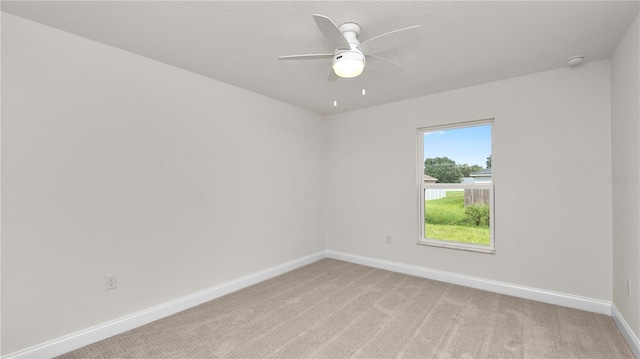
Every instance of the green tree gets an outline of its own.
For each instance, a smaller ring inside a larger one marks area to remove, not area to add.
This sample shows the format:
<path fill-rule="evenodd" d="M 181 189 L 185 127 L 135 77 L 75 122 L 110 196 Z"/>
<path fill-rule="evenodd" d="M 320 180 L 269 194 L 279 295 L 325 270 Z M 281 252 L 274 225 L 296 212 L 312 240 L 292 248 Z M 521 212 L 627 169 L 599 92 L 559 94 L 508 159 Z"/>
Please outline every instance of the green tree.
<path fill-rule="evenodd" d="M 471 173 L 478 172 L 484 169 L 483 168 L 483 167 L 479 165 L 473 165 L 469 166 L 468 164 L 461 164 L 463 165 L 458 165 L 458 169 L 459 169 L 462 175 L 462 177 L 469 177 Z"/>
<path fill-rule="evenodd" d="M 425 159 L 425 168 L 424 173 L 430 176 L 437 178 L 437 183 L 461 183 L 460 179 L 463 177 L 462 173 L 455 162 L 447 157 L 438 157 L 434 158 L 429 158 Z"/>
<path fill-rule="evenodd" d="M 492 166 L 492 155 L 491 155 L 487 157 L 486 165 L 487 167 L 485 168 L 491 168 Z"/>

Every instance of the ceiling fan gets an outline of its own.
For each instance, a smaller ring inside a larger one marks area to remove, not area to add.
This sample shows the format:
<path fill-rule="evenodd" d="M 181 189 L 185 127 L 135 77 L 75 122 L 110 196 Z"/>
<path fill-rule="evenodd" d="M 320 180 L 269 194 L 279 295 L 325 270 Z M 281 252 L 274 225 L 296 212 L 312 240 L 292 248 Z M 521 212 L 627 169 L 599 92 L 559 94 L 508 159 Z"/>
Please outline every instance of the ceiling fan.
<path fill-rule="evenodd" d="M 334 81 L 339 77 L 350 78 L 359 76 L 364 70 L 367 57 L 378 59 L 402 69 L 402 66 L 389 59 L 375 55 L 388 50 L 409 45 L 419 37 L 420 25 L 403 28 L 380 35 L 360 43 L 357 37 L 360 33 L 360 26 L 352 22 L 348 22 L 338 26 L 327 16 L 315 14 L 313 16 L 317 25 L 326 38 L 336 47 L 333 53 L 308 54 L 279 56 L 278 59 L 285 60 L 332 59 L 332 68 L 327 79 L 329 81 Z"/>

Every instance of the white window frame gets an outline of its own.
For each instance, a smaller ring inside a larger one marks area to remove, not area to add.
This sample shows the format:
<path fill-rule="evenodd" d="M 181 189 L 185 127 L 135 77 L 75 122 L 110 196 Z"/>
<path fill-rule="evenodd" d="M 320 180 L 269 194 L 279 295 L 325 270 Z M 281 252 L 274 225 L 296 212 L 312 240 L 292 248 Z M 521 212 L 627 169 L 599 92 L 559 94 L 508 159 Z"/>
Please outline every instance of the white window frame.
<path fill-rule="evenodd" d="M 495 226 L 494 213 L 495 215 L 494 186 L 495 186 L 493 172 L 493 167 L 494 158 L 493 153 L 494 121 L 492 118 L 487 120 L 473 121 L 455 124 L 420 128 L 417 130 L 418 140 L 417 175 L 419 226 L 419 238 L 416 244 L 431 246 L 484 253 L 495 254 Z M 475 184 L 453 183 L 433 183 L 425 184 L 423 179 L 424 171 L 424 134 L 428 132 L 433 132 L 478 126 L 491 125 L 491 129 L 492 183 Z M 441 189 L 489 189 L 490 193 L 489 197 L 490 219 L 490 245 L 484 245 L 451 241 L 439 239 L 426 238 L 425 231 L 425 190 L 430 188 Z"/>

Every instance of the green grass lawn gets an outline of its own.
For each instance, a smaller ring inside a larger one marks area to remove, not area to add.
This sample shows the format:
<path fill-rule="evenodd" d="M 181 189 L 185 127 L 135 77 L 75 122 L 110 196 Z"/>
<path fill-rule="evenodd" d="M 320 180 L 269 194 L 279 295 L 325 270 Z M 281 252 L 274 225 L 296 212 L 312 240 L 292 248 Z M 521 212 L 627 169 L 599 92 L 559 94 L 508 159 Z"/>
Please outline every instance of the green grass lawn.
<path fill-rule="evenodd" d="M 488 226 L 476 226 L 470 223 L 465 213 L 464 204 L 464 191 L 447 191 L 447 196 L 441 199 L 425 201 L 425 233 L 427 238 L 486 245 L 490 244 L 490 230 Z"/>
<path fill-rule="evenodd" d="M 426 238 L 439 239 L 458 242 L 486 245 L 490 245 L 490 235 L 488 227 L 471 227 L 467 226 L 445 225 L 427 224 L 425 228 L 426 230 Z"/>

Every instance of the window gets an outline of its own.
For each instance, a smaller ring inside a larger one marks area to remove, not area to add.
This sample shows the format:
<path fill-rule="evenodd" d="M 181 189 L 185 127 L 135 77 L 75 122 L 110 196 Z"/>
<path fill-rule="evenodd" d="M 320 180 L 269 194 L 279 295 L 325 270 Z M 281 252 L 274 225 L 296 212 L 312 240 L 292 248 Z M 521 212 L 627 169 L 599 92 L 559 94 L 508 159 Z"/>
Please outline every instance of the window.
<path fill-rule="evenodd" d="M 421 244 L 490 253 L 495 253 L 494 232 L 494 202 L 493 198 L 494 182 L 492 167 L 492 138 L 493 120 L 483 120 L 454 125 L 424 128 L 418 129 L 419 143 L 418 167 L 420 230 L 420 238 L 417 244 Z"/>

